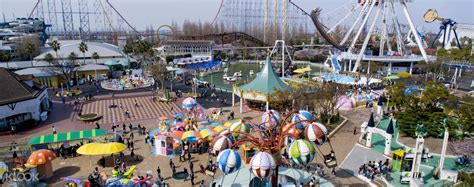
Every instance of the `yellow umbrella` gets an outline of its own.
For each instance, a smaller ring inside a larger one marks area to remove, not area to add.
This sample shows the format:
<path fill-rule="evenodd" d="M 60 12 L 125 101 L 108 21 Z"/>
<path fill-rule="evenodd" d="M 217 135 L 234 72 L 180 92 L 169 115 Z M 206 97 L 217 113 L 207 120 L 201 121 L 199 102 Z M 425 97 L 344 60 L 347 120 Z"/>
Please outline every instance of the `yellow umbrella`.
<path fill-rule="evenodd" d="M 217 132 L 215 133 L 218 133 L 224 130 L 226 128 L 223 126 L 219 126 L 221 125 L 214 127 L 213 130 Z"/>
<path fill-rule="evenodd" d="M 313 70 L 309 67 L 305 67 L 307 68 L 300 68 L 293 71 L 295 73 L 303 73 Z"/>
<path fill-rule="evenodd" d="M 191 130 L 192 131 L 187 131 L 182 134 L 181 140 L 183 140 L 189 138 L 194 138 L 199 139 L 201 138 L 201 134 L 197 131 Z"/>
<path fill-rule="evenodd" d="M 84 155 L 97 155 L 112 154 L 120 152 L 126 149 L 126 147 L 124 144 L 115 142 L 110 142 L 112 143 L 92 143 L 86 144 L 78 148 L 77 153 Z"/>
<path fill-rule="evenodd" d="M 213 131 L 215 130 L 208 129 L 204 129 L 200 131 L 200 134 L 202 138 L 206 138 L 206 137 L 215 135 L 217 133 Z"/>

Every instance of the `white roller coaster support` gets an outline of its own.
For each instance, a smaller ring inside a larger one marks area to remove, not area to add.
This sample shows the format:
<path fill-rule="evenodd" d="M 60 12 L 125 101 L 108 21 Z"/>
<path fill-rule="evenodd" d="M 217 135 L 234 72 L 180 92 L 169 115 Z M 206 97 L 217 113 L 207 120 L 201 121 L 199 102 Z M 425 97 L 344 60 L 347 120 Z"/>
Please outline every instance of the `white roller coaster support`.
<path fill-rule="evenodd" d="M 428 62 L 429 59 L 428 58 L 425 50 L 423 47 L 420 36 L 418 35 L 415 27 L 411 19 L 411 17 L 409 13 L 408 9 L 405 2 L 401 2 L 405 15 L 409 24 L 411 31 L 415 34 L 413 34 L 419 49 L 425 61 Z"/>
<path fill-rule="evenodd" d="M 366 12 L 368 8 L 368 3 L 365 3 L 362 8 L 359 14 L 349 30 L 346 34 L 343 39 L 340 43 L 340 45 L 344 45 L 345 43 L 349 38 L 352 32 L 363 16 L 364 12 Z"/>
<path fill-rule="evenodd" d="M 393 2 L 390 2 L 390 6 L 392 14 L 392 19 L 396 33 L 396 38 L 397 50 L 399 53 L 399 54 L 403 55 L 404 50 L 403 45 L 403 40 L 401 31 L 400 26 L 400 25 L 396 16 L 396 14 Z"/>
<path fill-rule="evenodd" d="M 360 51 L 356 62 L 353 69 L 353 72 L 356 72 L 359 65 L 362 60 L 363 57 L 369 41 L 373 32 L 374 29 L 377 21 L 379 17 L 380 13 L 382 9 L 380 6 L 379 6 L 375 16 L 367 34 L 365 38 L 364 42 Z"/>
<path fill-rule="evenodd" d="M 377 1 L 374 0 L 371 5 L 368 11 L 365 16 L 363 21 L 356 35 L 353 39 L 349 49 L 348 50 L 349 53 L 351 53 L 354 48 L 357 41 L 368 20 L 375 5 Z"/>
<path fill-rule="evenodd" d="M 346 16 L 345 16 L 338 22 L 332 27 L 326 32 L 329 33 L 333 32 L 336 28 L 338 26 L 343 22 L 357 10 L 359 8 L 353 8 L 353 10 L 352 8 Z"/>

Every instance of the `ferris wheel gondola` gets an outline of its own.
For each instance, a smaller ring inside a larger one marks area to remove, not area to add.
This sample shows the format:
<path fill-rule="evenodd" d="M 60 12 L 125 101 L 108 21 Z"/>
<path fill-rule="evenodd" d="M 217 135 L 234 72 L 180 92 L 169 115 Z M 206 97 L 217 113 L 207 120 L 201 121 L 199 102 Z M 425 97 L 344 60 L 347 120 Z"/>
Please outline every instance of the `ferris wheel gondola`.
<path fill-rule="evenodd" d="M 315 122 L 313 122 L 305 128 L 305 137 L 310 141 L 311 141 L 317 145 L 316 149 L 322 156 L 324 160 L 324 164 L 329 168 L 333 168 L 337 166 L 337 161 L 334 150 L 329 138 L 327 129 L 323 124 Z M 329 144 L 330 152 L 325 154 L 319 147 L 327 144 L 328 146 Z"/>

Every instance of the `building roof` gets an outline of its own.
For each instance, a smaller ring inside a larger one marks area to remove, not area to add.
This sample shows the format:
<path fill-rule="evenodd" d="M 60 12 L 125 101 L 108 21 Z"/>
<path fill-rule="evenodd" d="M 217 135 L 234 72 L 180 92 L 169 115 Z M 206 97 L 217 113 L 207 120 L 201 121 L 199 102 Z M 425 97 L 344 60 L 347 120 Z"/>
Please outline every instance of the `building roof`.
<path fill-rule="evenodd" d="M 3 89 L 0 93 L 0 105 L 4 105 L 34 98 L 38 96 L 44 88 L 41 88 L 34 85 L 30 86 L 23 82 L 18 75 L 10 71 L 0 67 L 0 85 L 4 88 L 9 88 L 7 89 Z"/>
<path fill-rule="evenodd" d="M 97 71 L 104 70 L 109 70 L 109 67 L 104 65 L 92 64 L 89 64 L 81 66 L 75 68 L 76 71 L 88 71 L 99 70 Z"/>
<path fill-rule="evenodd" d="M 248 90 L 260 93 L 267 95 L 271 94 L 278 90 L 289 90 L 291 86 L 289 86 L 282 81 L 274 72 L 272 67 L 271 62 L 269 57 L 267 57 L 265 64 L 265 65 L 262 70 L 258 73 L 255 79 L 251 82 L 245 85 L 239 87 L 240 92 L 241 91 L 248 91 Z"/>
<path fill-rule="evenodd" d="M 97 52 L 100 57 L 100 58 L 121 57 L 125 57 L 126 55 L 122 53 L 122 52 L 117 46 L 110 44 L 106 43 L 92 42 L 85 42 L 87 45 L 88 49 L 89 50 L 85 52 L 85 58 L 92 58 L 92 53 Z M 67 58 L 70 53 L 73 52 L 76 54 L 78 59 L 82 59 L 83 55 L 81 51 L 79 51 L 79 44 L 82 42 L 79 40 L 74 40 L 72 41 L 59 41 L 60 45 L 60 50 L 58 50 L 58 56 L 61 58 Z M 46 52 L 45 52 L 34 58 L 36 60 L 44 59 L 46 55 L 46 54 L 51 53 L 56 58 L 56 54 L 52 49 Z"/>
<path fill-rule="evenodd" d="M 35 77 L 48 77 L 55 76 L 56 74 L 56 73 L 52 71 L 45 68 L 40 68 L 36 67 L 38 68 L 28 68 L 16 71 L 15 72 L 16 74 L 21 75 L 33 75 Z"/>
<path fill-rule="evenodd" d="M 370 116 L 370 118 L 367 125 L 369 127 L 375 127 L 375 123 L 373 113 L 373 111 Z"/>
<path fill-rule="evenodd" d="M 390 121 L 386 130 L 386 133 L 390 134 L 394 134 L 393 120 L 391 118 Z"/>
<path fill-rule="evenodd" d="M 4 62 L 0 63 L 0 68 L 15 69 L 22 69 L 32 67 L 31 64 L 32 62 L 30 61 L 13 61 L 9 62 Z M 33 67 L 43 67 L 50 66 L 52 65 L 45 61 L 33 61 L 33 62 Z"/>

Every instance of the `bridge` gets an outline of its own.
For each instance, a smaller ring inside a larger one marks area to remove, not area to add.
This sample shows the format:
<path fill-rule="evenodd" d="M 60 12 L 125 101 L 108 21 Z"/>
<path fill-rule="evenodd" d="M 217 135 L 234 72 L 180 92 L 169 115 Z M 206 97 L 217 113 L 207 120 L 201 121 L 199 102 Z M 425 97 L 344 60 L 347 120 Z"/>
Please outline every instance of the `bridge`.
<path fill-rule="evenodd" d="M 250 35 L 243 32 L 231 32 L 229 33 L 220 33 L 210 34 L 191 36 L 178 36 L 179 41 L 180 40 L 211 40 L 216 41 L 221 44 L 231 43 L 235 41 L 246 41 L 260 47 L 269 46 L 266 43 Z"/>

